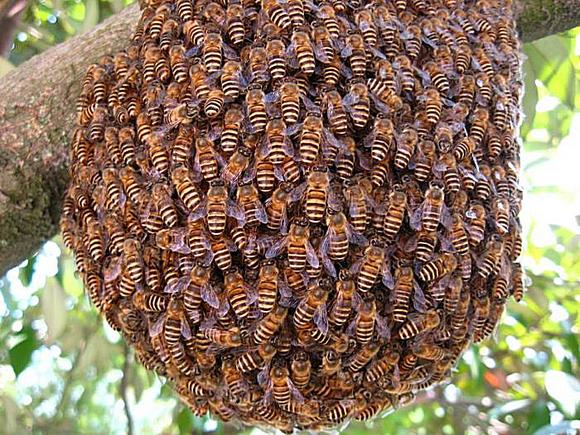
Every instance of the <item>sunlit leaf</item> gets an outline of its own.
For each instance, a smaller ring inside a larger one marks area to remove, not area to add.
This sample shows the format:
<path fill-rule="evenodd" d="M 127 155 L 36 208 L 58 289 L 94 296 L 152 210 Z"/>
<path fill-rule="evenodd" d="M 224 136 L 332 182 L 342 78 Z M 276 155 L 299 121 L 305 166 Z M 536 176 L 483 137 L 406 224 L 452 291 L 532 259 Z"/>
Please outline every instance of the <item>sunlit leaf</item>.
<path fill-rule="evenodd" d="M 53 279 L 49 279 L 45 287 L 42 292 L 41 299 L 41 305 L 44 318 L 48 328 L 47 341 L 49 343 L 53 343 L 61 334 L 65 329 L 67 320 L 66 297 L 62 287 Z"/>
<path fill-rule="evenodd" d="M 86 11 L 85 16 L 81 30 L 83 33 L 94 28 L 99 21 L 99 10 L 100 8 L 98 0 L 85 0 L 86 7 Z"/>
<path fill-rule="evenodd" d="M 21 340 L 9 350 L 10 365 L 11 365 L 16 375 L 17 376 L 28 367 L 32 357 L 32 353 L 38 348 L 40 344 L 36 337 L 35 331 L 30 326 L 26 326 L 17 334 L 17 338 Z"/>
<path fill-rule="evenodd" d="M 546 390 L 551 397 L 559 403 L 568 416 L 574 416 L 576 412 L 580 411 L 580 381 L 574 377 L 564 372 L 553 370 L 551 370 L 545 373 L 545 384 Z"/>
<path fill-rule="evenodd" d="M 19 269 L 19 278 L 22 283 L 26 287 L 30 285 L 34 271 L 34 266 L 36 258 L 34 255 L 27 260 L 25 265 Z"/>
<path fill-rule="evenodd" d="M 1 77 L 6 74 L 13 69 L 14 69 L 14 66 L 6 59 L 0 56 L 0 77 Z"/>
<path fill-rule="evenodd" d="M 536 431 L 533 435 L 542 435 L 565 434 L 577 434 L 580 429 L 580 420 L 575 420 L 573 421 L 564 421 L 558 424 L 547 425 Z"/>

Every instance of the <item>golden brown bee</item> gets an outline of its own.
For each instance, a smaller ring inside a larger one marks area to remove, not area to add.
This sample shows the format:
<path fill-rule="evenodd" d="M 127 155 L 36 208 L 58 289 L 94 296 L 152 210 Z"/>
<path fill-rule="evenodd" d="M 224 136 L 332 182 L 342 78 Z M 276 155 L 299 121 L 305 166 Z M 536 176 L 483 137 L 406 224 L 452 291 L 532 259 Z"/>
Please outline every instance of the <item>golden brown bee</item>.
<path fill-rule="evenodd" d="M 280 102 L 283 119 L 288 124 L 294 124 L 299 120 L 300 106 L 300 92 L 297 84 L 290 81 L 285 81 L 280 88 Z"/>
<path fill-rule="evenodd" d="M 310 75 L 314 73 L 315 67 L 315 54 L 309 34 L 304 31 L 293 31 L 291 39 L 292 44 L 291 47 L 295 52 L 299 67 L 302 73 L 306 75 Z"/>
<path fill-rule="evenodd" d="M 247 291 L 247 285 L 239 271 L 235 269 L 230 269 L 224 273 L 224 290 L 227 296 L 229 302 L 234 312 L 238 319 L 243 319 L 247 317 L 250 309 Z"/>
<path fill-rule="evenodd" d="M 205 115 L 209 118 L 214 118 L 218 116 L 222 111 L 224 107 L 225 100 L 225 96 L 224 92 L 220 89 L 212 89 L 209 93 L 205 102 L 203 108 Z"/>
<path fill-rule="evenodd" d="M 304 199 L 305 203 L 304 207 L 309 223 L 319 223 L 324 216 L 326 209 L 327 195 L 327 191 L 329 184 L 329 175 L 325 167 L 315 166 L 308 177 L 305 195 Z"/>
<path fill-rule="evenodd" d="M 312 165 L 317 159 L 322 142 L 322 136 L 323 122 L 321 116 L 317 113 L 309 113 L 304 120 L 298 146 L 299 148 L 299 154 L 301 162 L 306 165 Z"/>
<path fill-rule="evenodd" d="M 226 11 L 226 24 L 227 32 L 230 42 L 235 46 L 242 44 L 245 38 L 246 34 L 243 19 L 244 21 L 244 10 L 242 5 L 237 3 L 229 4 Z"/>
<path fill-rule="evenodd" d="M 265 314 L 269 313 L 275 306 L 278 293 L 279 270 L 274 260 L 266 260 L 261 263 L 258 281 L 256 285 L 258 293 L 258 306 L 260 311 Z"/>
<path fill-rule="evenodd" d="M 309 287 L 305 296 L 299 303 L 293 317 L 293 323 L 295 328 L 299 329 L 303 329 L 307 328 L 313 319 L 318 323 L 320 322 L 316 319 L 314 319 L 317 312 L 324 311 L 327 298 L 328 298 L 328 291 L 322 287 L 314 284 L 313 286 Z"/>
<path fill-rule="evenodd" d="M 426 63 L 422 66 L 424 71 L 430 78 L 431 82 L 435 87 L 441 94 L 446 95 L 450 88 L 449 80 L 445 74 L 441 69 L 437 63 L 431 62 Z"/>
<path fill-rule="evenodd" d="M 229 153 L 233 152 L 236 148 L 240 140 L 241 132 L 240 132 L 243 119 L 243 115 L 241 111 L 238 107 L 232 107 L 224 114 L 224 126 L 221 134 L 220 143 L 221 148 L 224 152 Z"/>
<path fill-rule="evenodd" d="M 284 43 L 281 39 L 272 39 L 267 42 L 266 49 L 268 61 L 268 69 L 272 80 L 280 80 L 286 76 L 286 47 Z"/>
<path fill-rule="evenodd" d="M 360 129 L 364 128 L 367 124 L 370 116 L 370 98 L 368 88 L 364 82 L 354 80 L 350 85 L 348 94 L 345 96 L 343 101 L 350 115 L 353 124 L 355 128 Z"/>
<path fill-rule="evenodd" d="M 401 327 L 398 332 L 398 335 L 401 339 L 406 340 L 420 334 L 437 327 L 441 320 L 439 314 L 434 310 L 430 310 L 424 313 L 414 313 L 409 315 L 406 322 Z"/>
<path fill-rule="evenodd" d="M 282 29 L 285 29 L 290 26 L 292 22 L 288 13 L 286 10 L 278 0 L 262 0 L 261 5 L 263 9 L 266 13 L 268 17 L 274 24 Z"/>
<path fill-rule="evenodd" d="M 267 156 L 271 163 L 275 165 L 281 165 L 288 156 L 292 156 L 293 151 L 289 145 L 289 140 L 286 133 L 287 128 L 285 123 L 282 118 L 277 117 L 270 120 L 266 126 L 266 138 L 268 145 L 267 152 Z"/>
<path fill-rule="evenodd" d="M 199 136 L 195 142 L 195 152 L 194 171 L 199 171 L 206 181 L 210 181 L 218 177 L 218 163 L 213 143 L 206 136 Z"/>
<path fill-rule="evenodd" d="M 268 228 L 285 232 L 287 225 L 287 209 L 290 198 L 290 194 L 292 190 L 292 186 L 288 183 L 281 183 L 279 187 L 273 192 L 270 200 L 266 203 L 267 221 Z"/>
<path fill-rule="evenodd" d="M 303 26 L 305 23 L 305 6 L 303 0 L 289 0 L 287 3 L 287 8 L 290 19 L 293 27 L 296 28 Z"/>
<path fill-rule="evenodd" d="M 240 62 L 232 60 L 228 60 L 224 65 L 222 69 L 222 73 L 220 78 L 222 91 L 224 96 L 231 99 L 237 99 L 239 96 L 243 85 L 243 81 Z"/>
<path fill-rule="evenodd" d="M 208 73 L 211 74 L 219 71 L 222 67 L 223 55 L 223 41 L 221 35 L 218 33 L 209 33 L 205 35 L 204 42 L 202 46 L 202 54 L 203 62 Z"/>
<path fill-rule="evenodd" d="M 250 124 L 253 129 L 254 133 L 258 133 L 264 131 L 268 120 L 266 110 L 265 95 L 260 86 L 250 86 L 245 99 L 246 107 Z"/>
<path fill-rule="evenodd" d="M 335 90 L 329 90 L 323 93 L 323 106 L 325 107 L 330 129 L 335 135 L 345 135 L 348 130 L 348 118 L 340 93 Z"/>
<path fill-rule="evenodd" d="M 369 292 L 375 284 L 381 275 L 385 278 L 387 274 L 391 274 L 388 271 L 388 265 L 385 261 L 386 257 L 386 251 L 382 242 L 377 239 L 372 239 L 369 246 L 365 249 L 362 261 L 360 267 L 357 279 L 357 288 L 362 292 Z"/>
<path fill-rule="evenodd" d="M 192 64 L 189 71 L 191 86 L 194 96 L 203 101 L 206 99 L 210 91 L 209 83 L 208 72 L 206 68 L 203 63 L 197 61 Z"/>
<path fill-rule="evenodd" d="M 254 341 L 258 344 L 266 343 L 280 328 L 285 321 L 288 313 L 287 308 L 277 306 L 261 320 L 259 321 L 253 334 Z"/>
<path fill-rule="evenodd" d="M 348 58 L 348 63 L 354 77 L 364 77 L 366 72 L 367 54 L 365 48 L 365 42 L 361 33 L 351 32 L 346 36 L 346 45 L 341 54 L 344 57 Z"/>
<path fill-rule="evenodd" d="M 399 231 L 404 218 L 407 205 L 407 194 L 399 187 L 392 191 L 389 196 L 388 207 L 384 218 L 383 233 L 387 241 L 388 242 L 392 241 Z"/>
<path fill-rule="evenodd" d="M 442 102 L 440 94 L 438 90 L 433 88 L 429 88 L 424 91 L 422 98 L 424 102 L 425 111 L 427 116 L 427 120 L 432 124 L 437 124 L 441 116 L 442 106 Z"/>
<path fill-rule="evenodd" d="M 465 214 L 467 221 L 468 225 L 467 230 L 469 235 L 469 239 L 470 245 L 474 246 L 479 244 L 483 240 L 485 235 L 486 217 L 486 211 L 484 207 L 480 204 L 472 204 L 469 209 Z"/>
<path fill-rule="evenodd" d="M 193 179 L 193 175 L 189 169 L 183 165 L 174 169 L 171 174 L 172 182 L 176 189 L 178 196 L 189 211 L 193 211 L 201 204 L 202 198 L 200 193 Z"/>
<path fill-rule="evenodd" d="M 158 183 L 153 186 L 152 193 L 152 200 L 156 205 L 164 224 L 168 227 L 173 227 L 177 225 L 179 217 L 171 196 L 168 186 Z"/>
<path fill-rule="evenodd" d="M 406 128 L 402 133 L 398 139 L 397 137 L 397 146 L 394 159 L 394 164 L 397 169 L 402 170 L 408 166 L 415 149 L 418 142 L 418 136 L 416 131 L 411 128 Z"/>
<path fill-rule="evenodd" d="M 395 274 L 395 281 L 393 291 L 393 299 L 394 305 L 392 314 L 394 322 L 403 322 L 406 320 L 409 308 L 409 304 L 411 296 L 411 293 L 414 289 L 414 277 L 412 269 L 409 267 L 404 266 L 396 269 Z"/>
<path fill-rule="evenodd" d="M 238 347 L 242 345 L 242 340 L 240 334 L 239 328 L 235 327 L 226 330 L 214 328 L 203 329 L 203 335 L 208 339 L 214 343 L 219 345 L 223 347 Z"/>
<path fill-rule="evenodd" d="M 421 280 L 425 282 L 432 282 L 441 277 L 457 269 L 458 263 L 457 259 L 454 254 L 444 253 L 436 259 L 426 263 L 421 268 L 418 275 Z"/>

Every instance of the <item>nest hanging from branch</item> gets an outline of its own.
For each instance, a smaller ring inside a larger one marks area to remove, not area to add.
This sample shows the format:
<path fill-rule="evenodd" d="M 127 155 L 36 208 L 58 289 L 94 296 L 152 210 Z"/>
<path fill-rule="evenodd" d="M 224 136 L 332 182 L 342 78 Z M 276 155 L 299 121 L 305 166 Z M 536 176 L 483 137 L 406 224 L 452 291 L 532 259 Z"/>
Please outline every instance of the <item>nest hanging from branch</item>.
<path fill-rule="evenodd" d="M 142 364 L 173 381 L 177 392 L 195 413 L 285 430 L 334 428 L 349 419 L 366 420 L 413 399 L 414 393 L 446 380 L 465 348 L 493 333 L 510 294 L 518 300 L 523 296 L 522 267 L 516 262 L 521 250 L 518 130 L 522 89 L 521 57 L 509 0 L 455 1 L 365 1 L 240 0 L 205 1 L 177 0 L 144 4 L 140 23 L 128 48 L 91 66 L 83 82 L 72 151 L 71 184 L 66 197 L 62 221 L 64 243 L 76 253 L 76 264 L 93 303 L 134 348 Z"/>

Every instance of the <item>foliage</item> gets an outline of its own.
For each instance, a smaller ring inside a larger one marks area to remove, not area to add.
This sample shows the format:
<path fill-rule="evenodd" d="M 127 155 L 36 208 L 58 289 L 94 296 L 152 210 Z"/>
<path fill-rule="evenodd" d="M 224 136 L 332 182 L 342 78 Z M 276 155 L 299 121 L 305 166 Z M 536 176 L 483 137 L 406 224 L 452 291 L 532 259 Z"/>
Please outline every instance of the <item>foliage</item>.
<path fill-rule="evenodd" d="M 580 182 L 576 168 L 580 153 L 573 143 L 580 140 L 580 91 L 580 29 L 548 38 L 526 45 L 526 81 L 523 170 L 523 181 L 527 194 L 522 216 L 528 240 L 523 261 L 532 282 L 524 303 L 510 303 L 495 340 L 473 347 L 460 362 L 453 385 L 441 386 L 419 397 L 414 404 L 369 425 L 353 424 L 344 431 L 349 434 L 384 433 L 513 433 L 540 434 L 573 432 L 580 430 L 580 381 L 575 377 L 579 373 L 580 227 Z M 236 428 L 218 425 L 210 419 L 196 419 L 175 399 L 164 381 L 143 370 L 126 351 L 118 335 L 105 325 L 88 302 L 68 251 L 63 253 L 58 237 L 0 281 L 0 425 L 6 433 L 124 433 L 128 426 L 120 388 L 122 377 L 126 378 L 128 402 L 136 433 L 239 432 Z M 31 0 L 8 60 L 16 65 L 54 44 L 86 30 L 126 5 L 127 0 Z M 128 370 L 123 371 L 125 358 L 129 358 Z"/>

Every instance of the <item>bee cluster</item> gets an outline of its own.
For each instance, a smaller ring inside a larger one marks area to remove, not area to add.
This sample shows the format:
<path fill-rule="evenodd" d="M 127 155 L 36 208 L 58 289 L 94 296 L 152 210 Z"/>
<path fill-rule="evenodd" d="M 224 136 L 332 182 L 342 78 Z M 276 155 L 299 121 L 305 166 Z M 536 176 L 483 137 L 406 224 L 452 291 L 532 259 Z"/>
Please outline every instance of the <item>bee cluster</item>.
<path fill-rule="evenodd" d="M 76 263 L 92 302 L 132 345 L 144 366 L 171 379 L 180 397 L 199 415 L 210 412 L 222 419 L 287 430 L 332 428 L 349 419 L 366 420 L 411 400 L 415 393 L 449 378 L 451 369 L 468 345 L 492 334 L 510 296 L 523 297 L 522 269 L 517 260 L 521 250 L 518 128 L 522 90 L 521 59 L 510 0 L 198 0 L 151 0 L 142 6 L 142 17 L 129 48 L 90 67 L 83 82 L 72 149 L 72 181 L 65 200 L 62 221 L 64 243 L 76 253 Z"/>

